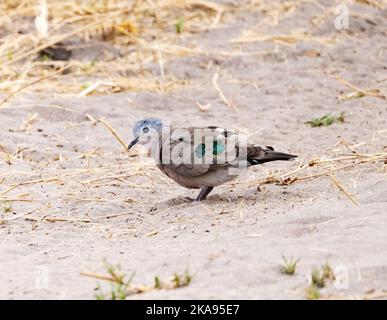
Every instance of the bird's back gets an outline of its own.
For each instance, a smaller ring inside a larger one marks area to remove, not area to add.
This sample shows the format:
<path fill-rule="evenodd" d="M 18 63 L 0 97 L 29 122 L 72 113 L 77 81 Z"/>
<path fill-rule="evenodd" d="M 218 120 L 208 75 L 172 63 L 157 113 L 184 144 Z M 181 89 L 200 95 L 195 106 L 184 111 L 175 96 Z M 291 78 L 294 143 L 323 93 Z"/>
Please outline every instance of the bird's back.
<path fill-rule="evenodd" d="M 189 188 L 201 188 L 205 186 L 215 186 L 220 185 L 233 179 L 241 172 L 238 169 L 275 160 L 290 160 L 296 156 L 274 151 L 272 147 L 262 147 L 257 145 L 247 144 L 247 137 L 242 138 L 233 132 L 214 126 L 202 128 L 195 127 L 183 128 L 172 128 L 160 141 L 160 150 L 158 166 L 162 172 L 182 186 Z"/>

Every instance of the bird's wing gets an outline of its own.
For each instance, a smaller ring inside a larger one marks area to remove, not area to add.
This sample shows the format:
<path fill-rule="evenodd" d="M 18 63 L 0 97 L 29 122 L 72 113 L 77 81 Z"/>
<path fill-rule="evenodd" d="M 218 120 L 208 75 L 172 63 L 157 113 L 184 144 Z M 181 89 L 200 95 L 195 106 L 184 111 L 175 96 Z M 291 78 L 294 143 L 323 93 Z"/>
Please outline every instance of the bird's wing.
<path fill-rule="evenodd" d="M 256 145 L 248 145 L 247 148 L 247 159 L 258 159 L 264 157 L 265 153 L 265 150 L 275 150 L 270 147 L 266 149 L 260 146 Z"/>
<path fill-rule="evenodd" d="M 209 171 L 222 167 L 230 165 L 229 159 L 226 156 L 226 148 L 228 140 L 235 134 L 224 129 L 212 126 L 204 128 L 175 128 L 171 130 L 170 139 L 164 139 L 161 148 L 161 152 L 162 166 L 167 175 L 171 173 L 176 173 L 180 175 L 191 177 L 195 177 L 203 175 Z"/>

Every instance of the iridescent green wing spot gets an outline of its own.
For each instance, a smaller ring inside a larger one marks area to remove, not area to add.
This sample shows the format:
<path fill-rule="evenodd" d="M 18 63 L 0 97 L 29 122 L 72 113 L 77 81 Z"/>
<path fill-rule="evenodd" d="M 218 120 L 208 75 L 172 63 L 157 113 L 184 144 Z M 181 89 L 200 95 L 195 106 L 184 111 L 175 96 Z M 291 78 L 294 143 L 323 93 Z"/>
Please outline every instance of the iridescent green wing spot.
<path fill-rule="evenodd" d="M 215 141 L 213 143 L 213 153 L 214 155 L 218 155 L 224 152 L 225 151 L 225 147 L 224 146 L 221 142 Z"/>
<path fill-rule="evenodd" d="M 217 141 L 213 141 L 213 147 L 212 154 L 214 155 L 218 155 L 224 152 L 225 151 L 225 147 L 224 146 L 221 142 Z M 206 151 L 206 147 L 204 143 L 198 145 L 195 151 L 195 154 L 200 158 L 204 157 Z"/>
<path fill-rule="evenodd" d="M 205 153 L 205 144 L 203 143 L 201 144 L 199 144 L 196 149 L 195 152 L 196 155 L 200 158 L 204 157 Z"/>

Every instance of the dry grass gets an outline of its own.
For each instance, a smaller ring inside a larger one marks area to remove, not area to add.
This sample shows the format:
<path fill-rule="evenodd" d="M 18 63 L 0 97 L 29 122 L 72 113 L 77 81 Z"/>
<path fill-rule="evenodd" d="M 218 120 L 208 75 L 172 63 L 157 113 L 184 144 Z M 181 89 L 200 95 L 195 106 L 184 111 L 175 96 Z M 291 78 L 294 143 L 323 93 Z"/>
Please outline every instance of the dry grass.
<path fill-rule="evenodd" d="M 103 300 L 108 299 L 115 300 L 119 299 L 124 300 L 128 298 L 132 295 L 141 294 L 157 290 L 172 290 L 188 286 L 192 280 L 192 276 L 187 269 L 183 274 L 176 273 L 168 279 L 163 280 L 158 276 L 154 276 L 154 285 L 137 285 L 133 284 L 134 273 L 128 277 L 122 270 L 120 265 L 112 265 L 105 262 L 105 268 L 107 272 L 107 275 L 103 275 L 89 272 L 80 272 L 82 276 L 88 277 L 112 283 L 110 292 L 106 293 L 103 292 L 98 284 L 99 293 L 95 296 L 99 300 Z"/>
<path fill-rule="evenodd" d="M 124 91 L 151 90 L 172 90 L 188 82 L 177 79 L 171 74 L 165 74 L 162 64 L 170 59 L 195 54 L 207 54 L 196 48 L 189 48 L 178 45 L 179 39 L 214 28 L 220 21 L 225 13 L 233 8 L 202 0 L 176 1 L 147 1 L 137 0 L 130 2 L 123 0 L 108 1 L 104 0 L 76 1 L 43 0 L 39 2 L 31 1 L 6 0 L 1 2 L 0 9 L 4 13 L 0 19 L 0 54 L 0 92 L 11 93 L 29 83 L 46 77 L 55 69 L 59 74 L 52 78 L 49 84 L 56 93 L 83 93 L 90 94 L 101 93 L 106 94 Z M 82 50 L 86 53 L 78 57 L 70 56 L 71 70 L 61 69 L 70 62 L 55 60 L 41 53 L 58 45 L 62 46 L 67 50 L 72 52 Z M 161 78 L 147 71 L 147 66 L 155 63 L 160 65 Z M 184 30 L 176 31 L 175 24 L 184 18 Z M 28 89 L 39 92 L 47 88 L 47 83 L 43 86 L 36 86 Z M 104 49 L 93 55 L 96 45 L 102 45 Z M 41 14 L 45 5 L 49 15 Z"/>
<path fill-rule="evenodd" d="M 387 152 L 384 150 L 380 152 L 373 150 L 373 146 L 376 140 L 383 141 L 386 137 L 387 130 L 380 130 L 372 134 L 372 138 L 360 142 L 350 146 L 346 141 L 339 141 L 331 150 L 331 156 L 324 156 L 309 160 L 305 164 L 301 162 L 298 168 L 285 173 L 269 173 L 264 179 L 255 179 L 244 184 L 249 187 L 258 187 L 263 184 L 268 184 L 289 185 L 302 182 L 308 180 L 326 177 L 330 177 L 334 186 L 350 200 L 354 205 L 359 205 L 359 203 L 338 180 L 335 175 L 338 173 L 350 175 L 359 170 L 359 167 L 367 165 L 375 170 L 379 172 L 384 172 L 387 161 Z"/>
<path fill-rule="evenodd" d="M 224 21 L 232 20 L 236 12 L 245 12 L 257 11 L 264 15 L 263 24 L 272 27 L 278 25 L 278 17 L 286 18 L 295 13 L 297 8 L 305 2 L 311 2 L 322 14 L 315 17 L 314 24 L 320 24 L 333 15 L 333 8 L 328 9 L 313 0 L 299 1 L 295 0 L 282 3 L 255 0 L 225 5 L 206 0 L 165 0 L 135 0 L 131 2 L 124 0 L 95 0 L 83 1 L 77 0 L 64 2 L 59 0 L 3 0 L 0 5 L 0 10 L 5 13 L 0 18 L 0 77 L 0 93 L 12 94 L 28 87 L 28 91 L 43 92 L 49 90 L 56 93 L 76 94 L 80 97 L 92 94 L 110 94 L 120 92 L 149 90 L 168 91 L 190 85 L 190 81 L 176 78 L 172 73 L 166 72 L 165 66 L 168 61 L 189 55 L 228 56 L 259 54 L 241 51 L 241 45 L 251 42 L 263 41 L 283 45 L 292 46 L 300 42 L 315 42 L 326 45 L 332 45 L 340 41 L 339 36 L 333 39 L 317 37 L 304 30 L 294 30 L 288 34 L 273 34 L 257 33 L 256 29 L 247 31 L 239 38 L 229 40 L 238 49 L 233 52 L 209 52 L 202 48 L 195 46 L 188 47 L 181 45 L 181 40 L 217 27 Z M 376 89 L 359 89 L 338 76 L 338 81 L 352 88 L 354 92 L 342 98 L 347 99 L 360 94 L 385 99 L 384 95 Z M 67 57 L 71 61 L 63 61 L 51 57 L 47 52 L 57 46 L 71 53 L 82 51 L 84 53 Z M 216 80 L 219 75 L 215 74 L 213 84 L 221 99 L 236 112 L 237 108 L 222 92 Z M 385 1 L 357 1 L 380 9 L 386 7 Z M 152 65 L 159 65 L 159 74 L 155 75 L 150 69 Z M 42 79 L 51 78 L 51 82 L 39 83 Z M 34 86 L 27 85 L 35 82 Z"/>

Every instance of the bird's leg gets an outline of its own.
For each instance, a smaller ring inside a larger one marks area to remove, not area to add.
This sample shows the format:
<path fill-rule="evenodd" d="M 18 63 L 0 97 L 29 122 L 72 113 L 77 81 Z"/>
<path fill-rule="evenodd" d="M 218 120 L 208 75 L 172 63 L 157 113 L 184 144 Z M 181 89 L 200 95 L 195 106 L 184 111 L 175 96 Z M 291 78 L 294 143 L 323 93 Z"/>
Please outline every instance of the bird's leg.
<path fill-rule="evenodd" d="M 215 187 L 211 186 L 205 186 L 207 187 L 203 187 L 200 192 L 197 198 L 196 197 L 196 201 L 201 201 L 205 199 L 213 189 Z"/>

